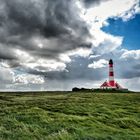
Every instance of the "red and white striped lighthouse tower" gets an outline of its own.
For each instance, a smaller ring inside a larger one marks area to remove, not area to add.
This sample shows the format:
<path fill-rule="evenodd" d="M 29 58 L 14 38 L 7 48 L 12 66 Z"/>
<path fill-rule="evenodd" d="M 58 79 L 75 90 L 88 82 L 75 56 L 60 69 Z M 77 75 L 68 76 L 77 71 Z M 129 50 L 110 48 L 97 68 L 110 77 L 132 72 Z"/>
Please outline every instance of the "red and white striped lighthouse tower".
<path fill-rule="evenodd" d="M 113 65 L 113 61 L 111 58 L 109 61 L 109 81 L 105 81 L 100 87 L 102 89 L 109 89 L 107 88 L 112 89 L 125 89 L 123 88 L 116 82 L 115 83 L 114 76 Z"/>
<path fill-rule="evenodd" d="M 112 88 L 113 87 L 115 86 L 114 77 L 113 64 L 113 60 L 111 58 L 109 61 L 109 84 Z"/>

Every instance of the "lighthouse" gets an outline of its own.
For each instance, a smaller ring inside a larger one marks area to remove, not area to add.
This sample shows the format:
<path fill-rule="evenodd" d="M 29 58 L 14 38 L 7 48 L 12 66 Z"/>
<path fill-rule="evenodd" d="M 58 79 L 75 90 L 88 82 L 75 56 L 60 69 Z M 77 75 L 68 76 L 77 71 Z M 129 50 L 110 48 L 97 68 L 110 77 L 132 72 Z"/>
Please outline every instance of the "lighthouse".
<path fill-rule="evenodd" d="M 110 59 L 108 64 L 109 70 L 109 78 L 108 82 L 107 80 L 102 84 L 101 84 L 100 88 L 103 89 L 121 89 L 121 90 L 125 88 L 121 88 L 123 87 L 119 85 L 114 79 L 114 74 L 113 61 L 114 60 Z"/>
<path fill-rule="evenodd" d="M 109 84 L 112 88 L 113 87 L 115 86 L 114 77 L 113 64 L 113 60 L 111 58 L 109 61 Z"/>

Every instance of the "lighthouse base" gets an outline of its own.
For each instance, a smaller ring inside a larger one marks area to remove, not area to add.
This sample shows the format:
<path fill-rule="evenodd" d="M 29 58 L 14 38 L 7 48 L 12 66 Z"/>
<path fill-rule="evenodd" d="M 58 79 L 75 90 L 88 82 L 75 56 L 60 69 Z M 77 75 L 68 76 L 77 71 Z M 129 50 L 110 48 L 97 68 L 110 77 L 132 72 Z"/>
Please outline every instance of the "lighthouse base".
<path fill-rule="evenodd" d="M 123 86 L 121 86 L 116 82 L 115 81 L 112 85 L 110 82 L 106 81 L 100 86 L 100 89 L 120 89 L 120 90 L 125 89 L 121 87 Z"/>

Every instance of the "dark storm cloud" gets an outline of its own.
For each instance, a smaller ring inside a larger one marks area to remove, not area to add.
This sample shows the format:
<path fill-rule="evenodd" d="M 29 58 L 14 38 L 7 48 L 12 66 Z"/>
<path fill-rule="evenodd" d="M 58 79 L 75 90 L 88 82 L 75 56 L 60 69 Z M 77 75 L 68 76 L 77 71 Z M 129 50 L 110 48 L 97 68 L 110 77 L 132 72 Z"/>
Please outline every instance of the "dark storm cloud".
<path fill-rule="evenodd" d="M 140 72 L 138 71 L 128 71 L 130 70 L 126 71 L 125 74 L 124 72 L 122 78 L 124 78 L 128 79 L 140 77 Z"/>
<path fill-rule="evenodd" d="M 15 55 L 14 57 L 13 50 L 10 48 L 6 48 L 5 44 L 0 44 L 0 60 L 3 59 L 3 60 L 7 60 L 11 61 L 17 58 L 16 57 Z M 10 53 L 9 54 L 9 52 L 10 52 Z"/>
<path fill-rule="evenodd" d="M 136 64 L 132 67 L 135 68 L 133 69 L 140 70 L 140 63 Z"/>
<path fill-rule="evenodd" d="M 5 54 L 6 53 L 2 54 L 6 49 L 7 51 L 7 59 L 12 58 L 17 58 L 13 52 L 11 57 L 11 52 L 8 50 L 15 49 L 19 49 L 23 51 L 28 52 L 32 56 L 36 58 L 38 57 L 51 58 L 56 58 L 61 53 L 74 49 L 78 47 L 89 47 L 90 43 L 86 41 L 86 38 L 90 36 L 87 25 L 80 18 L 78 14 L 78 10 L 73 0 L 45 0 L 11 0 L 13 1 L 5 0 L 0 0 L 0 42 L 6 47 L 1 49 L 0 58 L 6 59 Z M 40 39 L 47 40 L 44 44 L 44 48 L 40 49 L 38 47 L 35 43 L 35 37 Z"/>
<path fill-rule="evenodd" d="M 119 71 L 121 71 L 119 75 L 120 75 L 120 78 L 123 78 L 128 79 L 140 77 L 140 64 L 139 60 L 134 60 L 136 59 L 129 58 L 129 59 L 121 61 L 119 65 L 120 69 Z"/>
<path fill-rule="evenodd" d="M 98 5 L 102 2 L 109 1 L 107 0 L 82 0 L 85 7 L 87 8 L 91 7 L 95 5 Z"/>

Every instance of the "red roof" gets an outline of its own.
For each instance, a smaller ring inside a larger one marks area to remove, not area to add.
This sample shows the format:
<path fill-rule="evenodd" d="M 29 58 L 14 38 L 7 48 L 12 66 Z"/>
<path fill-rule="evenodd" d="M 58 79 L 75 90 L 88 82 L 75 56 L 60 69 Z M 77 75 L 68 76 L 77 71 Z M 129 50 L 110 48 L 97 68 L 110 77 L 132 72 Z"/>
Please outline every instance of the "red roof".
<path fill-rule="evenodd" d="M 112 87 L 106 80 L 100 87 L 101 88 L 113 88 L 122 89 L 122 87 L 116 82 L 115 81 L 115 86 Z"/>
<path fill-rule="evenodd" d="M 109 83 L 106 81 L 99 87 L 110 87 Z"/>

